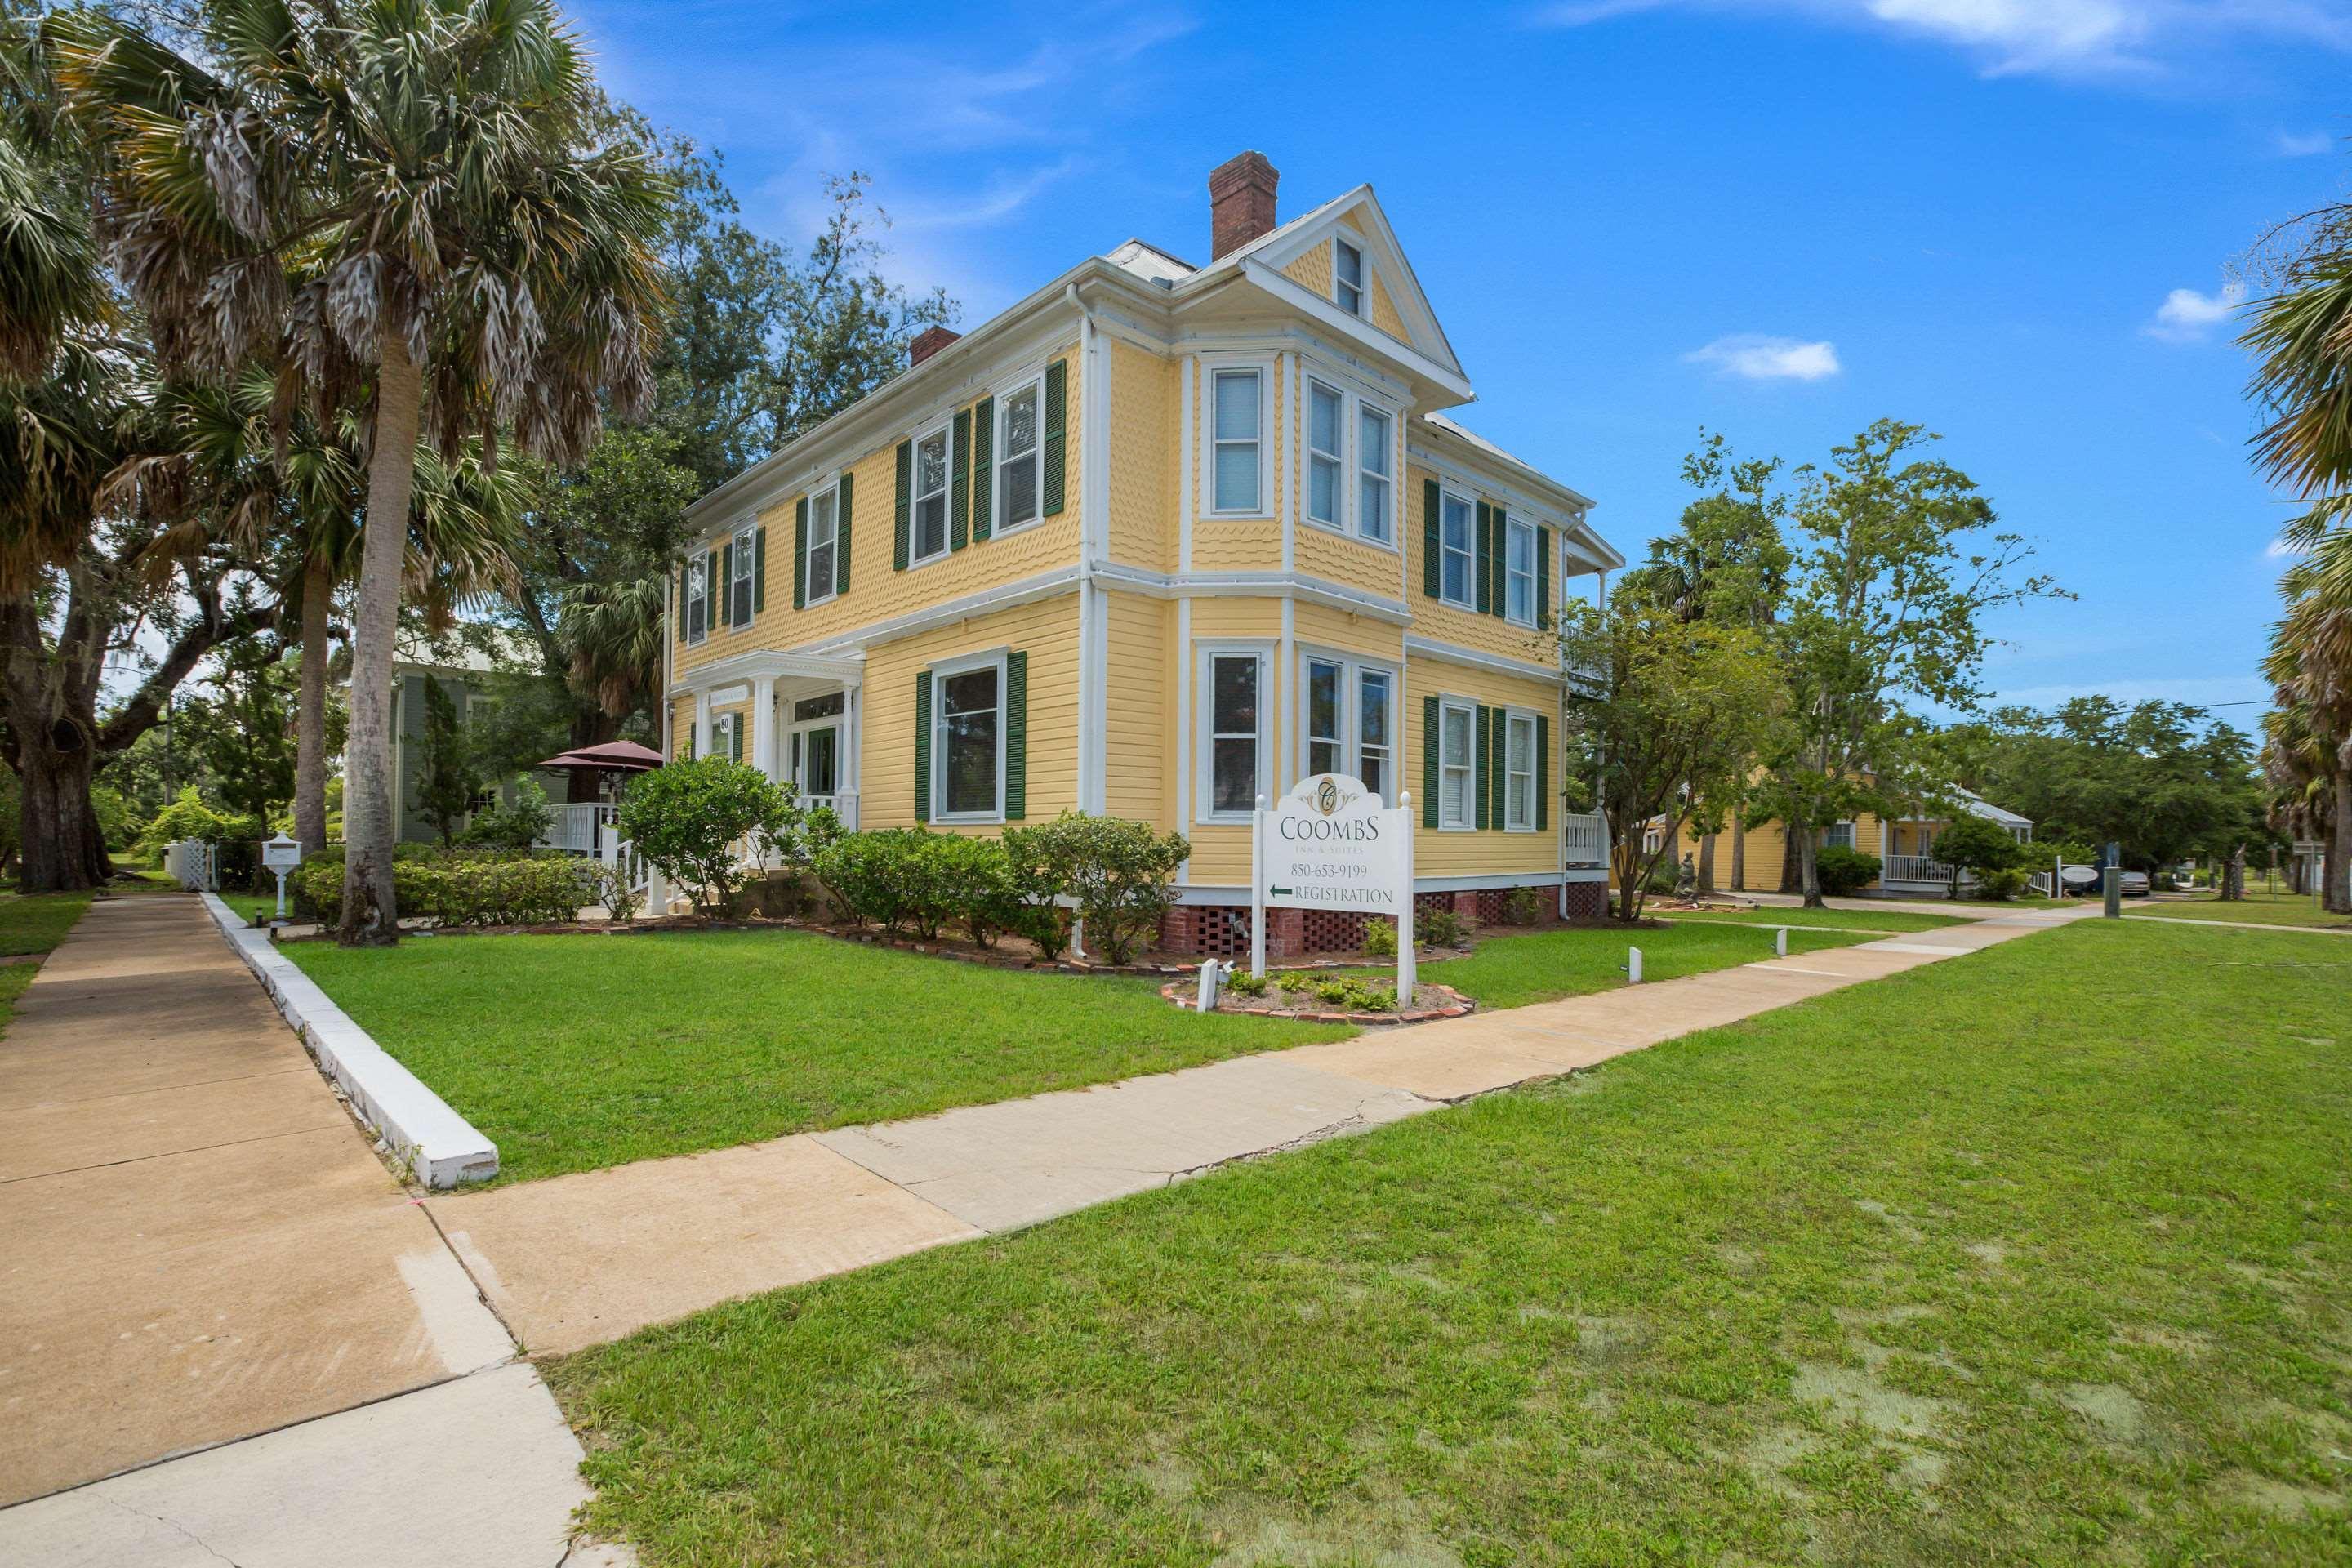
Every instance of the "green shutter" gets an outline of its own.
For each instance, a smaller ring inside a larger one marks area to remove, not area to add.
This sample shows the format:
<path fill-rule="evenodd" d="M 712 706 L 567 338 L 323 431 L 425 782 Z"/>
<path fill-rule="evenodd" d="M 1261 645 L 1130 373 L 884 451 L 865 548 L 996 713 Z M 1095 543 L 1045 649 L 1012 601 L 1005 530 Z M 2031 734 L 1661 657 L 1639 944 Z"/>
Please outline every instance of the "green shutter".
<path fill-rule="evenodd" d="M 1498 616 L 1507 616 L 1507 513 L 1505 508 L 1497 506 L 1491 509 L 1490 514 L 1493 540 L 1489 556 L 1493 579 L 1491 596 L 1492 613 Z"/>
<path fill-rule="evenodd" d="M 743 757 L 745 714 L 739 713 L 729 716 L 730 757 L 732 762 L 740 763 Z"/>
<path fill-rule="evenodd" d="M 1440 700 L 1434 695 L 1424 697 L 1423 729 L 1423 749 L 1422 823 L 1424 827 L 1434 828 L 1440 826 Z"/>
<path fill-rule="evenodd" d="M 1538 572 L 1537 600 L 1538 624 L 1539 627 L 1548 627 L 1550 620 L 1550 597 L 1553 574 L 1552 559 L 1552 531 L 1547 526 L 1539 526 L 1537 531 L 1537 568 Z"/>
<path fill-rule="evenodd" d="M 710 612 L 710 600 L 718 595 L 718 584 L 724 581 L 720 574 L 720 558 L 719 551 L 706 552 L 706 565 L 705 636 L 716 628 L 717 619 Z"/>
<path fill-rule="evenodd" d="M 902 572 L 908 568 L 910 551 L 910 504 L 913 449 L 911 441 L 902 441 L 896 450 L 896 480 L 894 569 Z"/>
<path fill-rule="evenodd" d="M 1492 509 L 1482 500 L 1476 503 L 1474 524 L 1474 547 L 1475 609 L 1481 614 L 1492 613 L 1491 587 L 1492 584 L 1490 553 Z"/>
<path fill-rule="evenodd" d="M 1439 484 L 1434 479 L 1424 481 L 1423 489 L 1423 584 L 1425 596 L 1435 598 L 1440 596 L 1442 589 L 1442 559 L 1441 529 L 1442 497 Z"/>
<path fill-rule="evenodd" d="M 973 410 L 973 492 L 971 537 L 975 543 L 991 537 L 992 516 L 992 398 L 983 398 Z"/>
<path fill-rule="evenodd" d="M 1493 740 L 1491 749 L 1492 764 L 1489 774 L 1490 804 L 1489 819 L 1493 826 L 1499 830 L 1507 826 L 1507 797 L 1508 716 L 1506 710 L 1498 708 L 1490 710 L 1492 714 Z"/>
<path fill-rule="evenodd" d="M 1066 361 L 1057 360 L 1047 367 L 1045 379 L 1045 407 L 1043 415 L 1043 516 L 1060 515 L 1065 506 Z"/>
<path fill-rule="evenodd" d="M 1540 832 L 1549 826 L 1549 816 L 1550 745 L 1549 716 L 1538 714 L 1536 719 L 1535 826 Z"/>
<path fill-rule="evenodd" d="M 1493 770 L 1491 750 L 1492 728 L 1490 719 L 1492 710 L 1480 703 L 1474 710 L 1474 827 L 1484 830 L 1489 826 L 1490 780 Z"/>
<path fill-rule="evenodd" d="M 755 615 L 764 611 L 764 590 L 767 573 L 766 548 L 767 527 L 761 523 L 755 531 L 753 578 L 753 611 Z"/>
<path fill-rule="evenodd" d="M 954 416 L 951 461 L 953 465 L 950 500 L 950 552 L 963 550 L 969 542 L 971 492 L 971 416 L 968 409 Z"/>
<path fill-rule="evenodd" d="M 914 793 L 914 816 L 918 822 L 928 822 L 930 818 L 930 772 L 932 676 L 929 670 L 918 673 L 916 688 Z"/>
<path fill-rule="evenodd" d="M 719 582 L 721 585 L 725 617 L 723 624 L 730 627 L 734 626 L 734 607 L 732 591 L 733 569 L 733 545 L 731 537 L 719 552 Z"/>
<path fill-rule="evenodd" d="M 806 602 L 809 508 L 809 499 L 803 495 L 795 505 L 794 587 L 793 602 L 795 609 L 804 608 Z"/>
<path fill-rule="evenodd" d="M 835 583 L 836 595 L 847 594 L 850 584 L 850 569 L 852 550 L 851 520 L 855 475 L 845 471 L 839 481 L 836 507 L 836 534 L 835 565 Z"/>
<path fill-rule="evenodd" d="M 1025 820 L 1026 738 L 1026 651 L 1014 651 L 1007 654 L 1003 700 L 1004 721 L 1004 816 L 1008 821 Z"/>

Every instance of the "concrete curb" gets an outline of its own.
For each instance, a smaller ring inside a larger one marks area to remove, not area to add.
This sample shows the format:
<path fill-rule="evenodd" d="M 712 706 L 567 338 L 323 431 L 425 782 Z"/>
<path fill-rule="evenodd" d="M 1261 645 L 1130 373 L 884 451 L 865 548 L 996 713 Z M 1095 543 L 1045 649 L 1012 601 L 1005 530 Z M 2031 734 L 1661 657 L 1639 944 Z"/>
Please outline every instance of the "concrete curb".
<path fill-rule="evenodd" d="M 362 1115 L 416 1177 L 430 1188 L 452 1188 L 463 1183 L 488 1180 L 499 1173 L 497 1146 L 384 1050 L 290 961 L 275 950 L 267 931 L 247 926 L 215 893 L 200 895 L 212 918 L 327 1075 L 348 1095 Z"/>

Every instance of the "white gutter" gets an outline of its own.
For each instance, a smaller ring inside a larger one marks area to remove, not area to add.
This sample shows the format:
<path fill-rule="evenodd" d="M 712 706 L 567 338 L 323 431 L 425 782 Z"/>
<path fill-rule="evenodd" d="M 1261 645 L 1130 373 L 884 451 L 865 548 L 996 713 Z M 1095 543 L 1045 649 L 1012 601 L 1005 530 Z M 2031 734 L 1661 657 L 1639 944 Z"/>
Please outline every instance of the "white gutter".
<path fill-rule="evenodd" d="M 1079 811 L 1100 816 L 1107 811 L 1107 616 L 1094 576 L 1102 542 L 1107 541 L 1108 420 L 1108 354 L 1097 314 L 1074 279 L 1065 285 L 1065 298 L 1082 316 L 1080 356 L 1082 377 L 1080 537 L 1077 568 L 1079 668 L 1076 784 Z"/>

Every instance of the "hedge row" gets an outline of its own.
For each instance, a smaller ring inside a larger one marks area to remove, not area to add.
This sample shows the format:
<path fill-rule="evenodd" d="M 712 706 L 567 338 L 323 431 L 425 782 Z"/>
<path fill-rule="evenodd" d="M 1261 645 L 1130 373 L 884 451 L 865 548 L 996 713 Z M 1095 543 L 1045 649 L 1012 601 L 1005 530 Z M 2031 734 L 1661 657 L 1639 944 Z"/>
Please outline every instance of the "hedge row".
<path fill-rule="evenodd" d="M 560 923 L 575 921 L 583 908 L 600 901 L 601 875 L 596 862 L 576 858 L 459 855 L 396 855 L 394 866 L 394 894 L 402 918 L 432 918 L 446 927 L 471 927 Z M 341 919 L 344 870 L 342 855 L 335 852 L 308 858 L 289 881 L 302 912 L 331 926 Z"/>

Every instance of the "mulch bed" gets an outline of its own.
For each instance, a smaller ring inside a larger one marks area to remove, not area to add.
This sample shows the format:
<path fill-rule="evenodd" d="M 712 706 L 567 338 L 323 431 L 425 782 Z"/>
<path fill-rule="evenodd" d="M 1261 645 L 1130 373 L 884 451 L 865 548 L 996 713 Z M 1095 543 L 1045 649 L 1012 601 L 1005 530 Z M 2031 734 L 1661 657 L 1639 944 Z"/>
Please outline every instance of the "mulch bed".
<path fill-rule="evenodd" d="M 1415 986 L 1414 1006 L 1384 1012 L 1354 1012 L 1335 1010 L 1324 1005 L 1295 1005 L 1276 986 L 1259 997 L 1247 997 L 1230 990 L 1221 990 L 1215 1012 L 1323 1023 L 1348 1023 L 1364 1025 L 1408 1025 L 1463 1016 L 1475 1010 L 1475 1003 L 1454 987 L 1423 982 Z M 1181 1008 L 1197 1008 L 1197 986 L 1173 983 L 1161 986 L 1161 996 Z M 1335 965 L 1286 965 L 1290 969 L 1329 969 Z"/>

